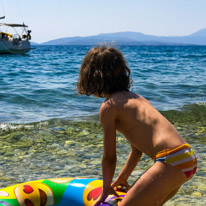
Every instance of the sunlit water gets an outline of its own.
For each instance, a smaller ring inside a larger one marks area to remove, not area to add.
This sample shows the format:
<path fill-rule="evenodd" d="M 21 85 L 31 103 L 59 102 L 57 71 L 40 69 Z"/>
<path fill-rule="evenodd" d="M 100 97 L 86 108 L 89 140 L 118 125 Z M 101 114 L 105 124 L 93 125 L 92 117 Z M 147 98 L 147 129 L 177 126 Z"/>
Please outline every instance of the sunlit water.
<path fill-rule="evenodd" d="M 54 177 L 71 177 L 75 176 L 101 178 L 102 130 L 98 118 L 98 109 L 104 99 L 77 95 L 75 89 L 80 65 L 83 57 L 90 47 L 75 47 L 39 46 L 27 55 L 22 56 L 8 55 L 0 55 L 0 156 L 0 188 L 10 185 L 31 180 Z M 206 47 L 155 47 L 151 46 L 143 47 L 124 47 L 119 48 L 127 59 L 133 78 L 133 91 L 139 93 L 145 97 L 172 122 L 181 134 L 192 146 L 198 156 L 198 170 L 196 176 L 182 187 L 178 193 L 167 205 L 206 205 L 206 95 Z M 118 161 L 116 174 L 120 171 L 129 152 L 129 146 L 124 137 L 118 134 Z M 131 184 L 147 169 L 152 165 L 153 161 L 144 155 L 129 179 Z"/>

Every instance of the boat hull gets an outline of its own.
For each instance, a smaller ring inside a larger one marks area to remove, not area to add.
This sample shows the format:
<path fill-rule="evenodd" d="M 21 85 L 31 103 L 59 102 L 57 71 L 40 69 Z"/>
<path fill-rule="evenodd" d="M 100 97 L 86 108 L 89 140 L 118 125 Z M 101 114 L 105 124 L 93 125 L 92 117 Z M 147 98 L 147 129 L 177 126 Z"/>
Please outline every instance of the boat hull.
<path fill-rule="evenodd" d="M 24 54 L 30 51 L 31 47 L 30 49 L 30 42 L 26 40 L 24 40 L 17 42 L 14 44 L 15 43 L 11 41 L 1 40 L 0 41 L 0 54 Z"/>

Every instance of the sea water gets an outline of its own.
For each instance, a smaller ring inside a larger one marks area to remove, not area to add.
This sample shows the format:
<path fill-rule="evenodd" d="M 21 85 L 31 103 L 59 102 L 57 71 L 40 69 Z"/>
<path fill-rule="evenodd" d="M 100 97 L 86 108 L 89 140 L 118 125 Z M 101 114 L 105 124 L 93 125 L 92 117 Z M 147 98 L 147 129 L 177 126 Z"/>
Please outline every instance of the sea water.
<path fill-rule="evenodd" d="M 104 99 L 78 95 L 76 89 L 79 70 L 83 57 L 92 46 L 37 46 L 26 55 L 0 55 L 0 62 L 0 169 L 0 188 L 10 185 L 32 180 L 54 177 L 86 177 L 101 178 L 102 132 L 98 116 L 99 108 Z M 206 187 L 206 47 L 202 46 L 116 46 L 124 55 L 130 68 L 133 81 L 132 91 L 136 92 L 148 99 L 162 114 L 172 122 L 187 142 L 191 144 L 197 154 L 198 162 L 198 168 L 196 176 L 182 187 L 178 193 L 167 205 L 206 205 Z M 118 160 L 116 176 L 121 169 L 129 152 L 129 145 L 121 134 L 117 134 L 117 144 Z M 129 179 L 130 185 L 147 169 L 154 163 L 148 157 L 144 155 Z"/>

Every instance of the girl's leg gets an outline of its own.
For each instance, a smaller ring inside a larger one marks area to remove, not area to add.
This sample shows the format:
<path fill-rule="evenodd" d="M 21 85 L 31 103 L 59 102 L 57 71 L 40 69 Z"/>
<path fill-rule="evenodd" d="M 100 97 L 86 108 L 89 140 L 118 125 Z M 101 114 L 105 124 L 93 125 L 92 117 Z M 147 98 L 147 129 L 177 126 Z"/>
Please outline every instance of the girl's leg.
<path fill-rule="evenodd" d="M 125 197 L 119 205 L 120 206 L 158 206 L 163 204 L 174 191 L 177 192 L 177 187 L 179 190 L 179 188 L 183 183 L 187 181 L 187 177 L 186 176 L 183 172 L 176 168 L 168 164 L 167 164 L 160 162 L 156 162 L 153 166 L 142 175 L 128 192 Z"/>
<path fill-rule="evenodd" d="M 179 186 L 178 188 L 177 188 L 171 192 L 161 204 L 161 205 L 165 205 L 163 204 L 165 203 L 169 200 L 174 196 L 175 196 L 175 195 L 178 191 L 180 188 Z"/>

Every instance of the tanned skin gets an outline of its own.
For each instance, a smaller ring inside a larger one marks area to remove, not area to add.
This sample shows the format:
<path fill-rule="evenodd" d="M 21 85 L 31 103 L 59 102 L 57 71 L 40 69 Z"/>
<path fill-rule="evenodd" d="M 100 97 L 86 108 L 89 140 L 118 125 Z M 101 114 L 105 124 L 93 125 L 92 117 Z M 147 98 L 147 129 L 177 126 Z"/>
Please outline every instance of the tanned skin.
<path fill-rule="evenodd" d="M 156 206 L 161 205 L 173 196 L 174 196 L 182 184 L 187 181 L 187 177 L 183 172 L 168 164 L 157 162 L 138 179 L 131 189 L 127 181 L 129 176 L 136 166 L 143 153 L 155 160 L 156 153 L 165 149 L 173 149 L 181 145 L 186 143 L 171 123 L 156 110 L 146 99 L 139 95 L 128 91 L 122 91 L 120 92 L 116 92 L 110 95 L 105 95 L 106 100 L 102 104 L 100 110 L 100 120 L 103 128 L 104 136 L 104 149 L 102 161 L 103 179 L 103 192 L 101 198 L 95 205 L 96 206 L 103 202 L 109 194 L 117 195 L 113 188 L 114 187 L 119 185 L 124 186 L 129 190 L 125 197 L 119 205 L 122 206 L 135 206 L 139 205 L 144 206 Z M 124 135 L 131 145 L 131 151 L 123 169 L 113 183 L 112 182 L 116 166 L 116 131 L 118 131 Z"/>

